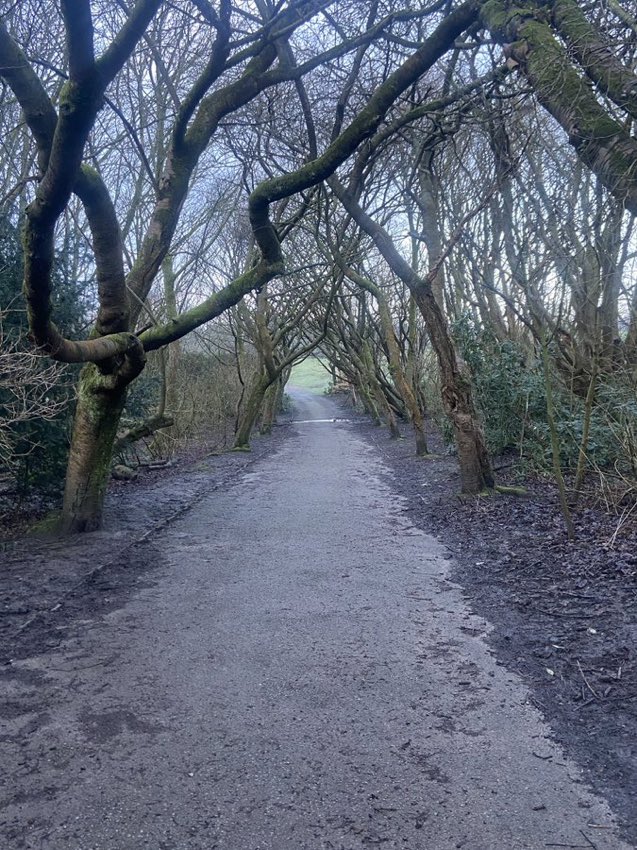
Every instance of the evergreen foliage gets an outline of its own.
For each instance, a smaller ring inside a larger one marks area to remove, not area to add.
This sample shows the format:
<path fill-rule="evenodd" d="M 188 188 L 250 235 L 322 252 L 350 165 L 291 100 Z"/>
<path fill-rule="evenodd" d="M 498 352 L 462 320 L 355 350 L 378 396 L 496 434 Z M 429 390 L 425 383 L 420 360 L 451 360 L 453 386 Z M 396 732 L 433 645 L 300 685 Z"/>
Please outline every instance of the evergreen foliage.
<path fill-rule="evenodd" d="M 550 434 L 547 419 L 546 392 L 539 357 L 511 341 L 499 342 L 491 331 L 480 329 L 466 316 L 454 324 L 454 334 L 471 375 L 483 419 L 488 447 L 496 455 L 513 449 L 535 467 L 543 471 L 551 468 Z M 615 467 L 620 473 L 635 474 L 637 467 L 637 397 L 627 374 L 619 372 L 611 377 L 607 375 L 599 380 L 586 453 L 590 465 L 602 471 Z M 565 470 L 576 470 L 584 425 L 584 399 L 571 392 L 563 376 L 554 368 L 553 381 L 556 426 L 560 447 L 560 461 Z"/>

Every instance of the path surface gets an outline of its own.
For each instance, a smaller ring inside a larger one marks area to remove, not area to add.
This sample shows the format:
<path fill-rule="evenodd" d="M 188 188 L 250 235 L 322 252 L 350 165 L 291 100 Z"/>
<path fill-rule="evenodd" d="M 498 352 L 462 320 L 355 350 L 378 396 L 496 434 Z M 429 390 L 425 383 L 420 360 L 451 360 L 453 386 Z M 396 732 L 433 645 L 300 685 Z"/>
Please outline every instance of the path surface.
<path fill-rule="evenodd" d="M 154 578 L 122 607 L 86 620 L 55 649 L 17 662 L 11 697 L 45 697 L 46 711 L 4 718 L 0 754 L 3 776 L 0 848 L 52 850 L 364 850 L 375 847 L 414 850 L 534 850 L 551 846 L 625 850 L 606 805 L 587 792 L 576 767 L 562 756 L 518 679 L 497 665 L 482 639 L 489 626 L 469 612 L 459 589 L 447 579 L 448 562 L 441 546 L 406 521 L 401 500 L 387 488 L 379 459 L 346 422 L 294 423 L 279 452 L 262 460 L 223 492 L 213 493 L 134 553 L 130 568 L 145 554 L 155 562 Z M 297 420 L 329 419 L 338 415 L 330 400 L 297 392 Z"/>

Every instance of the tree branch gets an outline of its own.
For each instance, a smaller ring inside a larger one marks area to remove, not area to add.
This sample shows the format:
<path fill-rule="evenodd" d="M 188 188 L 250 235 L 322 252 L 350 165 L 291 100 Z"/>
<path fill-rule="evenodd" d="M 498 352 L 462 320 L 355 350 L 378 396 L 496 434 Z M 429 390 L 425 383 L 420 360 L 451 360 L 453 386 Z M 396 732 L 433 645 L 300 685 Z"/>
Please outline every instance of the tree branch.
<path fill-rule="evenodd" d="M 448 15 L 415 53 L 410 56 L 388 79 L 377 88 L 364 107 L 345 130 L 332 142 L 321 156 L 292 173 L 263 182 L 252 192 L 249 203 L 250 221 L 259 247 L 264 257 L 272 261 L 280 257 L 279 239 L 269 217 L 269 208 L 273 202 L 315 185 L 331 175 L 356 149 L 360 143 L 374 133 L 397 98 L 401 94 L 431 67 L 449 48 L 457 36 L 477 19 L 478 7 L 474 0 L 469 0 L 454 12 Z"/>
<path fill-rule="evenodd" d="M 93 39 L 93 25 L 90 4 L 89 0 L 62 0 L 61 4 L 62 14 L 65 25 L 70 79 L 80 84 L 84 83 L 95 71 L 95 63 Z"/>

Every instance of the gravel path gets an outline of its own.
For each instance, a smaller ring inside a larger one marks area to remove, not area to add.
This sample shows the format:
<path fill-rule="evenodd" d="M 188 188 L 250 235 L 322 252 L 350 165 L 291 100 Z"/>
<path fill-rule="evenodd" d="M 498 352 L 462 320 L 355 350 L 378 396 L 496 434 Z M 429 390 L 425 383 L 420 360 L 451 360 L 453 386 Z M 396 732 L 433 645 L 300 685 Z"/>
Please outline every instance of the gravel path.
<path fill-rule="evenodd" d="M 389 490 L 378 455 L 344 422 L 328 421 L 339 415 L 331 400 L 296 391 L 297 416 L 278 452 L 261 460 L 223 490 L 202 496 L 194 507 L 130 553 L 130 572 L 140 567 L 151 575 L 119 606 L 87 614 L 43 653 L 15 661 L 8 681 L 0 753 L 3 775 L 0 845 L 8 850 L 216 850 L 361 850 L 372 847 L 418 850 L 513 850 L 568 847 L 626 850 L 606 804 L 587 792 L 576 766 L 562 755 L 519 680 L 496 663 L 483 640 L 490 626 L 468 610 L 459 588 L 448 579 L 449 559 L 441 545 L 408 522 L 404 501 Z"/>

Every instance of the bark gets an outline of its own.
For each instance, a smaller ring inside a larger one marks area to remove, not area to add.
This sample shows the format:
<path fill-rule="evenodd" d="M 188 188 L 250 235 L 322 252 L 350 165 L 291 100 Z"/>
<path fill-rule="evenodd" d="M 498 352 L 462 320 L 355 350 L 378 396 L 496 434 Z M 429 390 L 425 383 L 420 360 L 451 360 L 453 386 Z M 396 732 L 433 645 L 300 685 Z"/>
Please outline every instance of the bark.
<path fill-rule="evenodd" d="M 380 427 L 382 424 L 382 420 L 375 401 L 374 402 L 373 393 L 367 383 L 365 378 L 362 375 L 358 383 L 358 394 L 365 411 L 370 417 L 374 425 Z"/>
<path fill-rule="evenodd" d="M 262 370 L 257 372 L 252 381 L 244 399 L 243 408 L 240 412 L 234 443 L 234 450 L 249 450 L 252 433 L 259 416 L 266 392 L 271 385 L 271 381 L 266 372 Z"/>
<path fill-rule="evenodd" d="M 609 45 L 598 30 L 588 20 L 575 0 L 552 0 L 552 20 L 557 30 L 567 43 L 570 51 L 589 78 L 618 106 L 626 111 L 632 118 L 637 119 L 637 76 L 627 67 L 620 62 Z"/>
<path fill-rule="evenodd" d="M 595 401 L 597 376 L 597 370 L 594 363 L 585 402 L 582 435 L 579 448 L 577 467 L 573 487 L 573 492 L 574 504 L 576 505 L 579 499 L 587 470 L 588 458 L 589 441 L 593 410 Z"/>
<path fill-rule="evenodd" d="M 270 434 L 275 423 L 280 406 L 282 379 L 280 376 L 266 391 L 262 419 L 260 426 L 260 434 Z"/>
<path fill-rule="evenodd" d="M 109 478 L 114 442 L 120 417 L 126 400 L 126 384 L 118 383 L 113 386 L 98 370 L 94 364 L 89 364 L 84 369 L 81 377 L 63 502 L 62 531 L 69 533 L 92 531 L 101 527 L 105 494 Z"/>
<path fill-rule="evenodd" d="M 441 375 L 441 395 L 444 409 L 453 427 L 458 456 L 463 493 L 475 494 L 494 487 L 494 478 L 488 453 L 473 401 L 470 379 L 460 370 L 457 354 L 444 317 L 429 286 L 420 281 L 414 289 L 414 297 L 426 323 L 433 348 L 437 356 Z"/>
<path fill-rule="evenodd" d="M 637 365 L 637 289 L 633 295 L 632 301 L 630 307 L 630 311 L 628 323 L 628 330 L 623 348 L 626 361 L 629 365 L 633 367 Z"/>
<path fill-rule="evenodd" d="M 385 332 L 389 353 L 390 370 L 393 379 L 407 410 L 414 433 L 416 453 L 417 456 L 424 456 L 429 453 L 428 448 L 423 414 L 404 369 L 397 340 L 394 333 L 393 326 L 387 327 L 391 320 L 388 310 L 385 310 L 386 315 L 381 318 L 385 326 Z"/>
<path fill-rule="evenodd" d="M 384 418 L 392 439 L 399 439 L 401 436 L 397 421 L 396 415 L 386 396 L 376 373 L 376 368 L 369 344 L 366 339 L 363 344 L 363 348 L 361 357 L 370 395 L 375 399 L 375 405 L 376 409 L 382 411 Z"/>
<path fill-rule="evenodd" d="M 423 414 L 405 370 L 389 307 L 382 289 L 352 269 L 348 269 L 346 273 L 357 283 L 371 293 L 377 301 L 381 328 L 388 354 L 388 360 L 391 377 L 408 413 L 414 432 L 417 456 L 423 456 L 428 454 L 428 449 Z"/>
<path fill-rule="evenodd" d="M 511 62 L 516 64 L 532 86 L 539 101 L 563 128 L 579 157 L 600 179 L 610 192 L 632 212 L 637 214 L 637 140 L 631 137 L 624 126 L 606 111 L 554 35 L 544 10 L 539 3 L 528 0 L 524 3 L 507 0 L 487 0 L 482 6 L 481 19 L 496 40 L 503 44 Z"/>
<path fill-rule="evenodd" d="M 566 494 L 566 488 L 561 466 L 559 438 L 555 415 L 547 340 L 544 333 L 541 341 L 542 359 L 545 383 L 547 422 L 549 427 L 552 455 L 553 469 L 558 491 L 560 506 L 566 527 L 569 540 L 574 540 L 575 536 L 574 526 Z"/>
<path fill-rule="evenodd" d="M 365 411 L 370 417 L 374 425 L 381 427 L 382 421 L 377 404 L 377 398 L 370 380 L 369 370 L 365 362 L 363 354 L 363 341 L 354 328 L 348 328 L 355 333 L 355 341 L 353 342 L 347 338 L 347 332 L 341 328 L 341 338 L 345 345 L 344 359 L 338 364 L 343 372 L 349 375 L 349 379 L 358 391 L 358 397 Z"/>
<path fill-rule="evenodd" d="M 440 224 L 439 194 L 440 190 L 439 181 L 433 169 L 434 150 L 426 149 L 419 153 L 418 176 L 419 189 L 418 204 L 422 221 L 422 234 L 427 250 L 428 261 L 430 269 L 443 253 L 443 242 Z M 435 273 L 432 282 L 432 287 L 436 300 L 440 307 L 444 310 L 444 270 L 441 264 Z"/>
<path fill-rule="evenodd" d="M 628 27 L 637 35 L 637 18 L 631 16 L 617 0 L 606 0 L 608 7 L 622 22 L 622 23 Z"/>
<path fill-rule="evenodd" d="M 179 426 L 177 420 L 179 409 L 178 378 L 182 347 L 179 339 L 159 351 L 159 355 L 162 359 L 162 394 L 156 418 L 165 418 L 170 420 L 157 435 L 154 445 L 159 453 L 165 456 L 173 453 L 176 439 L 179 432 Z M 168 254 L 162 263 L 163 285 L 166 314 L 170 321 L 175 320 L 178 314 L 176 295 L 176 276 L 172 260 L 172 255 Z"/>

